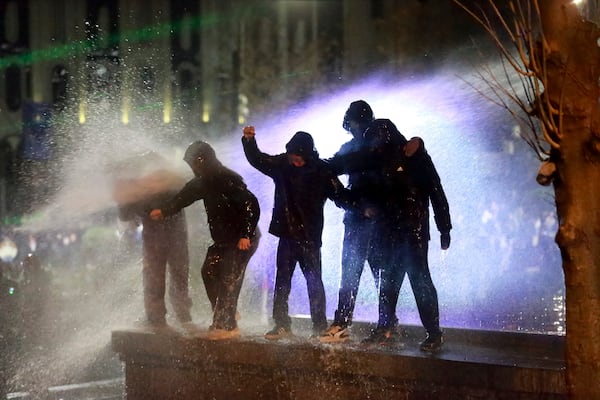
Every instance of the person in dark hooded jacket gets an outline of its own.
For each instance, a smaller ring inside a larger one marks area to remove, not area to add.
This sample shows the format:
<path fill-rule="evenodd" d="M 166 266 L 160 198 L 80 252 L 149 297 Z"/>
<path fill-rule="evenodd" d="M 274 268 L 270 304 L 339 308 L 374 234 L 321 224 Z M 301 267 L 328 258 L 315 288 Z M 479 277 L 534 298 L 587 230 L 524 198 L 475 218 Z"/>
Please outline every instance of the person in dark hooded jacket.
<path fill-rule="evenodd" d="M 452 228 L 448 202 L 435 167 L 420 138 L 413 138 L 409 143 L 390 120 L 380 119 L 374 122 L 365 133 L 365 139 L 371 152 L 375 155 L 381 167 L 371 181 L 370 191 L 375 194 L 373 204 L 384 217 L 380 219 L 374 236 L 375 252 L 381 263 L 381 283 L 379 295 L 379 315 L 378 326 L 365 341 L 372 343 L 384 343 L 393 338 L 393 332 L 396 321 L 396 306 L 404 275 L 408 276 L 422 323 L 426 331 L 426 339 L 419 345 L 422 351 L 436 351 L 441 348 L 443 341 L 443 333 L 440 328 L 437 292 L 431 278 L 428 263 L 428 243 L 430 239 L 429 214 L 430 202 L 434 212 L 434 220 L 440 235 L 440 244 L 443 251 L 450 247 L 450 232 Z"/>
<path fill-rule="evenodd" d="M 188 163 L 195 175 L 170 201 L 160 209 L 154 209 L 149 215 L 154 219 L 161 219 L 177 213 L 182 209 L 199 200 L 203 200 L 208 219 L 208 223 L 213 243 L 208 249 L 202 269 L 203 280 L 213 311 L 213 323 L 209 329 L 208 338 L 214 340 L 237 338 L 240 335 L 236 319 L 237 304 L 247 264 L 258 246 L 260 234 L 257 225 L 261 213 L 257 198 L 248 189 L 241 176 L 223 165 L 216 157 L 214 149 L 207 142 L 197 141 L 189 146 L 183 158 Z"/>
<path fill-rule="evenodd" d="M 336 175 L 332 173 L 327 163 L 319 158 L 311 135 L 301 131 L 296 133 L 286 145 L 286 153 L 277 155 L 269 155 L 260 151 L 255 140 L 255 130 L 253 126 L 248 126 L 243 129 L 242 145 L 246 156 L 250 164 L 258 170 L 273 179 L 275 186 L 273 211 L 269 232 L 279 238 L 277 253 L 277 271 L 274 291 L 273 312 L 274 328 L 265 334 L 266 339 L 275 340 L 292 335 L 291 326 L 291 319 L 288 313 L 288 300 L 291 289 L 293 273 L 297 262 L 306 278 L 313 326 L 313 336 L 317 337 L 327 328 L 325 291 L 322 280 L 321 257 L 322 234 L 324 222 L 324 204 L 328 197 L 337 203 L 343 201 L 344 188 Z"/>

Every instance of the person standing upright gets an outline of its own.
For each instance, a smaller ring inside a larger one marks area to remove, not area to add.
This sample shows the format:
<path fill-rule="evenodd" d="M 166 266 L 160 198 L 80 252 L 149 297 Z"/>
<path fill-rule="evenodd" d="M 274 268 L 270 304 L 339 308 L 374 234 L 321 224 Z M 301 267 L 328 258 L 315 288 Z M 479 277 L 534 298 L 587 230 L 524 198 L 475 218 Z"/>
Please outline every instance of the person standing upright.
<path fill-rule="evenodd" d="M 379 285 L 380 268 L 373 256 L 372 245 L 372 238 L 377 218 L 369 206 L 371 180 L 374 173 L 373 169 L 365 168 L 354 168 L 350 171 L 349 163 L 353 155 L 365 151 L 365 145 L 364 134 L 374 120 L 373 112 L 369 104 L 363 100 L 352 101 L 345 113 L 342 125 L 345 130 L 352 134 L 352 139 L 341 146 L 340 150 L 329 160 L 331 166 L 338 175 L 348 173 L 348 188 L 354 201 L 352 206 L 346 207 L 344 215 L 344 233 L 342 246 L 341 269 L 341 278 L 338 299 L 338 305 L 332 323 L 319 339 L 323 343 L 346 342 L 350 337 L 349 330 L 352 320 L 362 272 L 367 260 L 377 289 Z"/>
<path fill-rule="evenodd" d="M 421 320 L 426 332 L 426 339 L 420 343 L 420 350 L 431 352 L 440 350 L 443 342 L 443 333 L 440 327 L 437 291 L 432 281 L 428 263 L 428 244 L 430 239 L 429 216 L 430 201 L 434 212 L 434 220 L 440 235 L 440 244 L 443 251 L 450 247 L 450 232 L 452 228 L 448 202 L 436 169 L 420 138 L 413 138 L 409 143 L 391 121 L 385 119 L 375 120 L 365 134 L 365 139 L 370 152 L 376 155 L 382 166 L 373 182 L 373 190 L 377 195 L 376 206 L 386 217 L 381 219 L 374 238 L 376 245 L 375 251 L 381 258 L 382 262 L 378 325 L 364 341 L 368 343 L 384 343 L 389 340 L 394 341 L 394 328 L 396 324 L 396 306 L 404 275 L 408 276 L 413 292 Z"/>
<path fill-rule="evenodd" d="M 291 328 L 292 322 L 288 312 L 288 300 L 291 289 L 293 273 L 297 262 L 306 278 L 313 329 L 313 336 L 317 337 L 327 328 L 325 291 L 322 279 L 321 253 L 322 235 L 324 223 L 324 206 L 327 198 L 336 201 L 341 201 L 344 188 L 336 175 L 332 173 L 325 161 L 321 160 L 315 148 L 312 136 L 304 131 L 297 132 L 286 145 L 286 153 L 275 155 L 269 155 L 260 151 L 256 143 L 254 126 L 248 126 L 243 129 L 242 145 L 248 162 L 259 171 L 273 179 L 275 186 L 273 212 L 269 232 L 279 238 L 276 265 L 277 269 L 273 304 L 273 319 L 276 326 L 264 335 L 266 339 L 275 340 L 293 335 Z"/>
<path fill-rule="evenodd" d="M 113 198 L 117 201 L 120 220 L 142 225 L 143 259 L 142 275 L 143 279 L 144 305 L 147 323 L 154 327 L 165 326 L 167 310 L 165 303 L 167 271 L 169 275 L 169 296 L 177 321 L 182 324 L 190 323 L 192 302 L 189 293 L 188 283 L 189 279 L 189 261 L 187 224 L 184 211 L 177 212 L 160 221 L 153 220 L 147 213 L 154 208 L 162 206 L 183 185 L 184 180 L 170 171 L 167 161 L 155 152 L 147 152 L 140 155 L 132 157 L 112 167 L 113 185 Z M 155 188 L 152 184 L 160 181 L 165 183 L 158 185 L 162 189 Z"/>

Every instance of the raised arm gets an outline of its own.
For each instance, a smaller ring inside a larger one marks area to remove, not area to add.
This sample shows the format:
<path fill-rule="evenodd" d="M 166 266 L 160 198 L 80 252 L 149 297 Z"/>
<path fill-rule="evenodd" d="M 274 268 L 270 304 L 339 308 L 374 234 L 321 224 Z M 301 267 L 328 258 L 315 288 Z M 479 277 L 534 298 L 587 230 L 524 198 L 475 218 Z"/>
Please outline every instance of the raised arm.
<path fill-rule="evenodd" d="M 273 176 L 273 175 L 278 164 L 278 157 L 261 152 L 258 147 L 255 137 L 255 128 L 252 126 L 248 126 L 243 129 L 242 145 L 245 155 L 249 163 L 255 168 L 266 175 Z"/>

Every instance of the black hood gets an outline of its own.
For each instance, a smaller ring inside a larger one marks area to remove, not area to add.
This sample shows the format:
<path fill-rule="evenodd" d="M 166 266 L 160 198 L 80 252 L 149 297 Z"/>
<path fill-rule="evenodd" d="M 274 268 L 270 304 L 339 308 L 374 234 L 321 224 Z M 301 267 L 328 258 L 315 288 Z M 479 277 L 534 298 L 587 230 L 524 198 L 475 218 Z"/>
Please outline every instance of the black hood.
<path fill-rule="evenodd" d="M 311 135 L 308 132 L 298 131 L 286 145 L 286 152 L 289 154 L 293 154 L 298 155 L 304 158 L 305 160 L 318 158 L 318 154 L 314 147 L 314 141 Z"/>

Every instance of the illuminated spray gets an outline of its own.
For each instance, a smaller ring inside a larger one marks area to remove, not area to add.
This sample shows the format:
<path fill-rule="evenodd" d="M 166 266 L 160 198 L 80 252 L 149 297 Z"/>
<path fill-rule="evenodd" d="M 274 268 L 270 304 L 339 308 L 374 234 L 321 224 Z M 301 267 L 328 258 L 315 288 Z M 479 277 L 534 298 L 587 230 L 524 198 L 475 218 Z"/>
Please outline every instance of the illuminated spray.
<path fill-rule="evenodd" d="M 526 151 L 508 157 L 499 149 L 489 150 L 494 136 L 511 130 L 512 122 L 497 116 L 503 111 L 490 107 L 451 71 L 423 78 L 415 76 L 392 80 L 376 77 L 337 92 L 300 104 L 279 115 L 256 116 L 247 123 L 256 126 L 258 144 L 262 151 L 272 154 L 284 152 L 285 144 L 297 130 L 303 130 L 312 134 L 321 157 L 331 157 L 350 136 L 342 128 L 342 118 L 350 102 L 361 98 L 370 103 L 377 118 L 391 118 L 406 137 L 422 136 L 441 177 L 449 202 L 453 221 L 452 244 L 448 252 L 439 251 L 439 235 L 432 220 L 429 260 L 433 279 L 438 291 L 442 326 L 476 329 L 519 329 L 546 330 L 532 322 L 539 316 L 547 295 L 550 307 L 556 307 L 556 296 L 561 291 L 560 259 L 556 252 L 542 265 L 542 255 L 519 250 L 532 240 L 528 222 L 537 215 L 552 209 L 552 204 L 540 194 L 534 179 L 537 165 Z M 276 238 L 267 233 L 273 198 L 273 183 L 249 165 L 244 157 L 240 141 L 242 128 L 214 139 L 190 131 L 176 140 L 166 141 L 170 127 L 123 125 L 110 113 L 102 112 L 80 127 L 77 147 L 63 163 L 64 183 L 60 192 L 25 230 L 37 230 L 83 222 L 93 216 L 115 207 L 105 167 L 110 160 L 123 159 L 141 151 L 152 150 L 168 158 L 188 179 L 192 174 L 181 158 L 187 144 L 196 139 L 208 140 L 223 163 L 241 174 L 260 201 L 262 213 L 259 226 L 263 234 L 260 247 L 248 267 L 239 303 L 242 330 L 260 332 L 268 326 L 275 269 Z M 57 363 L 54 372 L 70 378 L 83 365 L 88 365 L 109 346 L 110 330 L 131 326 L 142 314 L 140 255 L 133 254 L 128 261 L 109 270 L 95 293 L 86 293 L 87 298 L 94 298 L 92 311 L 81 304 L 72 304 L 72 312 L 82 314 L 74 334 L 66 335 L 47 359 Z M 323 236 L 323 276 L 327 297 L 327 316 L 331 318 L 337 305 L 343 225 L 343 212 L 328 201 Z M 210 311 L 198 271 L 210 240 L 201 203 L 196 203 L 187 210 L 192 260 L 192 295 L 194 299 L 194 320 L 206 328 L 210 320 Z M 359 291 L 354 320 L 375 322 L 377 317 L 377 297 L 370 273 L 364 273 Z M 290 297 L 290 313 L 297 315 L 309 315 L 305 280 L 297 268 Z M 409 284 L 405 279 L 398 306 L 400 323 L 420 324 Z M 104 254 L 106 259 L 114 258 L 118 252 Z M 31 373 L 31 365 L 17 372 Z M 522 325 L 530 321 L 530 326 L 514 325 L 519 318 Z M 497 214 L 488 218 L 481 217 L 487 212 Z M 520 182 L 518 192 L 511 186 Z M 120 226 L 114 219 L 114 231 Z"/>

